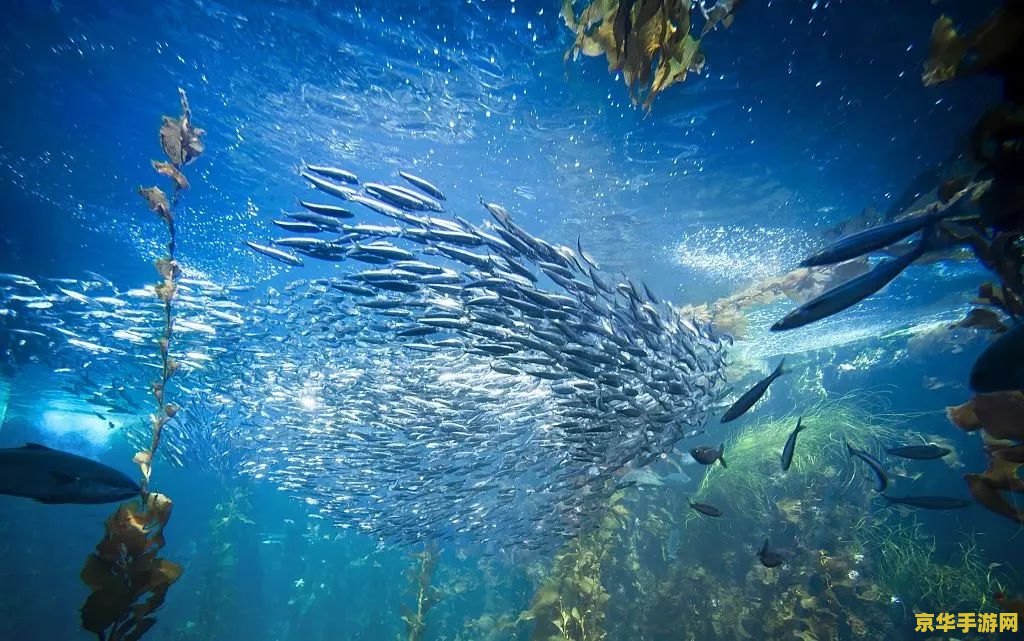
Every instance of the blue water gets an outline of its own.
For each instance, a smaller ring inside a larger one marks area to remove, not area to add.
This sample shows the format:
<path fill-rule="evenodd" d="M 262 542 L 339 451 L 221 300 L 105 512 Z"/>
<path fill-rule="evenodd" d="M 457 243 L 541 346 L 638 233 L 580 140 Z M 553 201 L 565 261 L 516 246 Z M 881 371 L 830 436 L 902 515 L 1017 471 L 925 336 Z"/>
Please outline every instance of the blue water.
<path fill-rule="evenodd" d="M 36 2 L 11 0 L 0 19 L 0 271 L 40 279 L 98 272 L 125 291 L 154 281 L 150 264 L 162 254 L 160 221 L 141 205 L 135 189 L 154 180 L 147 161 L 158 156 L 159 115 L 177 113 L 177 87 L 187 90 L 197 124 L 207 130 L 205 155 L 186 171 L 193 184 L 178 214 L 179 258 L 189 275 L 223 284 L 253 284 L 259 293 L 297 279 L 336 275 L 341 266 L 309 260 L 301 273 L 247 251 L 241 240 L 267 241 L 279 235 L 270 221 L 305 192 L 296 171 L 305 162 L 336 165 L 373 178 L 408 168 L 445 189 L 450 210 L 477 222 L 485 216 L 478 199 L 502 202 L 531 234 L 572 247 L 579 238 L 609 274 L 627 273 L 679 305 L 711 302 L 762 279 L 784 274 L 820 243 L 822 232 L 871 205 L 884 212 L 918 173 L 945 158 L 1000 91 L 994 79 L 976 78 L 925 89 L 919 80 L 932 23 L 945 10 L 966 24 L 978 24 L 998 3 L 747 0 L 732 27 L 707 36 L 705 72 L 661 94 L 650 113 L 632 107 L 621 78 L 607 73 L 603 58 L 562 61 L 571 40 L 553 0 L 326 2 L 168 0 L 162 3 Z M 309 517 L 308 507 L 258 479 L 158 464 L 153 482 L 176 502 L 163 555 L 186 566 L 146 639 L 405 639 L 400 606 L 408 603 L 413 552 Z M 941 410 L 967 400 L 966 375 L 985 339 L 972 336 L 961 349 L 915 348 L 910 334 L 960 317 L 985 272 L 971 263 L 917 264 L 886 290 L 847 314 L 799 336 L 767 337 L 768 316 L 752 321 L 752 339 L 738 346 L 766 372 L 786 353 L 806 372 L 783 380 L 756 413 L 781 416 L 820 396 L 839 398 L 855 390 L 880 390 L 904 425 L 953 441 L 962 469 L 936 464 L 915 491 L 967 497 L 960 473 L 983 470 L 987 461 L 979 440 L 950 426 Z M 113 506 L 50 506 L 0 495 L 0 639 L 86 639 L 76 611 L 88 592 L 77 576 Z M 532 638 L 528 623 L 489 637 L 467 624 L 483 615 L 516 617 L 530 605 L 545 558 L 454 543 L 443 548 L 435 581 L 446 594 L 427 619 L 426 639 Z M 132 449 L 118 432 L 97 424 L 80 405 L 90 390 L 56 386 L 44 353 L 0 372 L 0 446 L 39 440 L 131 471 Z M 937 554 L 954 558 L 971 532 L 982 547 L 982 564 L 999 563 L 1008 588 L 1020 588 L 1018 526 L 976 506 L 960 512 L 916 514 L 924 535 L 936 538 Z M 236 491 L 246 495 L 245 519 L 215 527 L 221 505 Z M 892 610 L 897 631 L 915 639 L 905 611 Z M 715 563 L 708 549 L 677 563 Z M 623 596 L 613 612 L 628 612 L 633 596 Z M 722 427 L 705 445 L 735 434 Z M 913 328 L 882 341 L 883 332 Z"/>

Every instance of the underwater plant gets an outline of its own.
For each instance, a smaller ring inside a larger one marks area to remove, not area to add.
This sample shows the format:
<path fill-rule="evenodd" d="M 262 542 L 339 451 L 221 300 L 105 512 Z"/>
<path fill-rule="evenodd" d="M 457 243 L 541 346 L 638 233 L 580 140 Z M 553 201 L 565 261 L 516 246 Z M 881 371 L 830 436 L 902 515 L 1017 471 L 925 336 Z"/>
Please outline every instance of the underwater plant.
<path fill-rule="evenodd" d="M 882 442 L 907 437 L 908 430 L 901 425 L 906 416 L 880 415 L 873 408 L 884 407 L 884 396 L 864 393 L 818 403 L 802 412 L 804 424 L 789 471 L 781 471 L 779 456 L 798 416 L 752 420 L 725 448 L 729 468 L 712 467 L 692 497 L 663 489 L 628 494 L 630 517 L 609 535 L 613 546 L 602 567 L 604 589 L 614 596 L 607 604 L 608 638 L 700 640 L 710 638 L 874 639 L 894 637 L 913 608 L 939 610 L 961 605 L 968 610 L 991 607 L 990 594 L 999 581 L 972 538 L 951 556 L 939 551 L 923 526 L 893 510 L 871 511 L 872 492 L 857 480 L 861 472 L 848 459 L 844 441 L 878 453 Z M 785 557 L 782 568 L 764 568 L 757 562 L 756 549 L 766 535 Z M 724 512 L 723 518 L 710 518 L 691 509 L 686 499 L 714 504 Z"/>
<path fill-rule="evenodd" d="M 622 73 L 634 105 L 642 103 L 644 109 L 649 110 L 655 98 L 669 86 L 684 81 L 690 72 L 700 74 L 706 59 L 700 47 L 702 38 L 719 24 L 729 27 L 732 23 L 734 11 L 741 0 L 720 0 L 708 9 L 702 2 L 696 5 L 704 17 L 703 27 L 698 31 L 690 20 L 695 4 L 692 0 L 590 0 L 577 16 L 573 0 L 563 0 L 561 15 L 567 27 L 574 32 L 576 38 L 564 57 L 576 59 L 580 53 L 589 57 L 605 55 L 611 73 Z"/>
<path fill-rule="evenodd" d="M 161 364 L 159 377 L 151 387 L 157 410 L 151 415 L 152 438 L 148 448 L 137 453 L 133 460 L 139 465 L 142 476 L 140 499 L 123 504 L 107 519 L 104 537 L 86 560 L 80 577 L 92 591 L 81 609 L 82 626 L 103 641 L 133 641 L 143 636 L 156 622 L 155 612 L 162 606 L 168 589 L 183 573 L 182 566 L 157 556 L 165 544 L 164 529 L 170 517 L 173 504 L 168 497 L 149 490 L 153 459 L 160 443 L 162 431 L 178 412 L 178 407 L 167 399 L 167 385 L 179 367 L 170 354 L 174 323 L 174 303 L 180 269 L 175 259 L 176 238 L 173 208 L 178 202 L 181 192 L 190 186 L 180 169 L 205 151 L 201 138 L 205 131 L 195 127 L 185 92 L 179 88 L 182 114 L 179 118 L 164 116 L 160 130 L 160 142 L 169 162 L 153 161 L 152 166 L 160 174 L 171 178 L 174 193 L 171 199 L 158 187 L 139 187 L 139 193 L 165 225 L 168 234 L 167 255 L 156 262 L 156 269 L 162 280 L 154 288 L 163 306 L 164 331 L 158 343 Z"/>
<path fill-rule="evenodd" d="M 1024 481 L 1020 474 L 1024 462 L 1024 392 L 1002 392 L 988 394 L 977 394 L 969 401 L 959 406 L 947 408 L 948 417 L 954 425 L 966 431 L 981 431 L 984 445 L 989 455 L 989 467 L 982 473 L 967 473 L 964 478 L 972 495 L 978 503 L 993 512 L 1024 525 L 1024 510 L 1017 507 L 1007 498 L 1007 494 L 1024 495 Z"/>
<path fill-rule="evenodd" d="M 913 518 L 905 519 L 864 519 L 854 528 L 854 538 L 870 555 L 869 563 L 873 571 L 872 578 L 881 590 L 881 595 L 898 595 L 904 605 L 912 611 L 925 612 L 940 608 L 949 610 L 964 609 L 980 611 L 993 606 L 991 596 L 998 583 L 992 567 L 985 560 L 973 534 L 959 544 L 959 552 L 944 560 L 937 550 L 936 538 L 928 533 L 920 522 Z"/>
<path fill-rule="evenodd" d="M 573 539 L 554 557 L 551 568 L 535 592 L 529 609 L 520 614 L 518 621 L 535 621 L 531 638 L 535 641 L 600 641 L 608 637 L 605 628 L 606 608 L 610 595 L 603 585 L 602 574 L 611 559 L 613 544 L 624 528 L 630 512 L 622 503 L 625 494 L 619 490 L 608 499 L 607 510 L 599 518 L 598 527 Z"/>
<path fill-rule="evenodd" d="M 239 531 L 244 527 L 256 525 L 248 515 L 252 512 L 251 491 L 247 485 L 229 488 L 226 496 L 215 505 L 209 524 L 209 539 L 199 547 L 208 552 L 202 582 L 202 591 L 195 596 L 201 601 L 193 620 L 184 623 L 184 638 L 223 638 L 231 627 L 227 616 L 237 610 L 238 587 L 231 579 L 239 561 L 238 551 L 232 541 L 252 532 Z"/>
<path fill-rule="evenodd" d="M 437 565 L 439 554 L 436 548 L 427 544 L 422 551 L 415 556 L 415 564 L 408 572 L 408 577 L 412 581 L 415 603 L 412 609 L 403 605 L 402 620 L 406 623 L 408 641 L 422 641 L 425 629 L 425 619 L 428 612 L 437 602 L 440 596 L 440 591 L 431 585 L 433 575 Z"/>
<path fill-rule="evenodd" d="M 976 74 L 992 75 L 1003 81 L 1003 101 L 989 108 L 973 127 L 968 151 L 973 171 L 950 179 L 939 187 L 939 198 L 970 179 L 985 178 L 986 188 L 978 200 L 977 214 L 968 220 L 944 224 L 945 231 L 969 247 L 979 262 L 995 276 L 998 282 L 981 285 L 976 305 L 957 326 L 973 327 L 999 335 L 1021 321 L 1024 309 L 1024 111 L 1024 5 L 1008 0 L 973 31 L 961 35 L 950 16 L 941 16 L 933 26 L 929 59 L 925 63 L 922 82 L 929 87 Z M 977 502 L 989 510 L 1018 523 L 1024 523 L 1024 511 L 1012 505 L 1006 494 L 1024 494 L 1024 481 L 1019 474 L 1024 458 L 1019 453 L 1024 436 L 1024 395 L 1020 391 L 977 390 L 972 371 L 972 388 L 981 392 L 965 403 L 947 410 L 951 422 L 967 431 L 981 430 L 990 465 L 985 472 L 964 474 L 969 490 Z M 1008 378 L 1014 375 L 1008 371 L 996 371 L 997 376 Z M 1010 384 L 999 389 L 1013 389 Z"/>

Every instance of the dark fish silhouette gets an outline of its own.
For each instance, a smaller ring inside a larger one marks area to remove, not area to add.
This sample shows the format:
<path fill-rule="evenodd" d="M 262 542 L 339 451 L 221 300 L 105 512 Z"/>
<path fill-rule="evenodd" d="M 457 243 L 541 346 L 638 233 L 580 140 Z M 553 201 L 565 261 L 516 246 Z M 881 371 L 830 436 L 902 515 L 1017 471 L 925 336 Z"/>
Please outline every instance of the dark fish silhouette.
<path fill-rule="evenodd" d="M 929 460 L 942 458 L 952 452 L 950 449 L 932 444 L 927 445 L 907 446 L 889 448 L 885 451 L 891 455 L 904 458 L 922 460 Z"/>
<path fill-rule="evenodd" d="M 965 500 L 952 497 L 938 496 L 917 496 L 895 497 L 883 494 L 883 497 L 891 503 L 900 504 L 923 509 L 940 510 L 960 509 L 965 508 L 971 505 L 970 501 Z"/>
<path fill-rule="evenodd" d="M 784 357 L 777 367 L 770 375 L 759 382 L 741 396 L 723 415 L 721 419 L 721 423 L 727 423 L 738 418 L 748 411 L 765 393 L 772 382 L 785 373 L 784 366 Z"/>
<path fill-rule="evenodd" d="M 771 331 L 782 331 L 800 327 L 836 314 L 858 303 L 875 293 L 895 278 L 906 268 L 931 248 L 928 237 L 930 230 L 925 230 L 926 238 L 922 239 L 911 251 L 901 256 L 883 261 L 870 271 L 862 275 L 851 279 L 825 292 L 790 312 L 771 327 Z"/>
<path fill-rule="evenodd" d="M 690 455 L 698 462 L 704 465 L 712 465 L 716 460 L 721 463 L 723 467 L 727 467 L 723 457 L 724 451 L 724 443 L 717 448 L 702 446 L 689 450 Z"/>
<path fill-rule="evenodd" d="M 802 417 L 799 417 L 795 428 L 788 438 L 782 453 L 781 461 L 783 471 L 788 470 L 791 464 L 794 453 L 797 435 L 805 428 L 802 424 Z"/>
<path fill-rule="evenodd" d="M 724 514 L 721 510 L 711 505 L 703 503 L 694 503 L 688 499 L 689 506 L 698 512 L 705 515 L 713 517 L 720 517 Z"/>
<path fill-rule="evenodd" d="M 85 504 L 109 503 L 128 499 L 139 494 L 141 488 L 134 480 L 117 470 L 90 459 L 33 443 L 29 443 L 19 448 L 0 449 L 0 494 L 29 498 L 46 504 L 60 504 L 64 503 Z"/>
<path fill-rule="evenodd" d="M 1024 323 L 1019 323 L 1011 329 L 1003 334 L 986 348 L 975 362 L 971 370 L 969 382 L 971 390 L 977 393 L 991 393 L 1024 389 Z"/>
<path fill-rule="evenodd" d="M 873 474 L 875 482 L 875 492 L 884 492 L 888 484 L 888 478 L 880 462 L 868 453 L 854 448 L 847 443 L 845 443 L 850 456 L 858 458 L 865 462 L 869 467 Z"/>
<path fill-rule="evenodd" d="M 929 225 L 955 213 L 955 207 L 946 210 L 914 217 L 886 224 L 875 226 L 842 238 L 823 250 L 800 262 L 800 267 L 825 266 L 856 258 L 896 243 L 917 232 Z"/>
<path fill-rule="evenodd" d="M 766 538 L 761 548 L 758 553 L 758 557 L 762 565 L 768 568 L 773 568 L 782 564 L 786 559 L 779 553 L 769 549 L 769 539 Z"/>

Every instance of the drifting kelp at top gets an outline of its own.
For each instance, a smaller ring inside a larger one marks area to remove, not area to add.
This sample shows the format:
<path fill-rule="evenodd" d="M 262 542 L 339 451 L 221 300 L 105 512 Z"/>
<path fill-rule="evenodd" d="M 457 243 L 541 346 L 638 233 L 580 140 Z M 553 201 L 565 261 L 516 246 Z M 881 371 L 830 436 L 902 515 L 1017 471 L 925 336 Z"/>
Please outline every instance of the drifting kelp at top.
<path fill-rule="evenodd" d="M 709 9 L 702 3 L 698 5 L 704 18 L 703 26 L 698 33 L 690 18 L 695 5 L 692 0 L 591 0 L 577 16 L 573 0 L 564 0 L 561 14 L 568 28 L 575 32 L 575 40 L 564 56 L 575 58 L 581 53 L 586 56 L 606 55 L 610 73 L 621 72 L 633 102 L 649 110 L 655 98 L 669 86 L 685 80 L 689 72 L 700 74 L 706 59 L 700 47 L 703 37 L 720 23 L 727 27 L 731 25 L 734 11 L 741 0 L 720 0 Z"/>
<path fill-rule="evenodd" d="M 173 200 L 158 187 L 139 188 L 139 193 L 165 225 L 168 233 L 167 255 L 157 261 L 156 268 L 162 280 L 154 289 L 163 306 L 164 328 L 158 343 L 161 364 L 159 378 L 150 386 L 157 408 L 150 418 L 152 431 L 149 447 L 138 452 L 134 458 L 142 473 L 141 500 L 122 504 L 107 521 L 105 535 L 92 554 L 87 559 L 80 577 L 92 591 L 81 610 L 83 627 L 103 641 L 133 641 L 142 637 L 157 622 L 154 614 L 163 604 L 167 590 L 183 574 L 182 566 L 157 556 L 165 544 L 164 529 L 170 517 L 173 504 L 168 497 L 148 490 L 154 456 L 160 443 L 162 431 L 178 412 L 178 407 L 167 400 L 168 383 L 180 366 L 169 354 L 174 328 L 174 303 L 181 271 L 175 259 L 176 234 L 173 207 L 177 202 L 181 191 L 188 188 L 188 183 L 180 169 L 203 152 L 201 137 L 205 132 L 193 126 L 190 109 L 184 90 L 179 89 L 182 113 L 178 119 L 164 116 L 160 134 L 161 145 L 170 162 L 152 161 L 153 169 L 173 181 Z"/>

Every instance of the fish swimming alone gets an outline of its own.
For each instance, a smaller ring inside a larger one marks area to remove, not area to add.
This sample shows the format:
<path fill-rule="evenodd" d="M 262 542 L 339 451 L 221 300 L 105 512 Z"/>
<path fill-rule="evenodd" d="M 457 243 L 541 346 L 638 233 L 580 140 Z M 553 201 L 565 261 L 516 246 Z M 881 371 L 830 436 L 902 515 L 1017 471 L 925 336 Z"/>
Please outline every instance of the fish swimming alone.
<path fill-rule="evenodd" d="M 699 513 L 712 517 L 721 517 L 724 513 L 719 509 L 709 504 L 697 502 L 698 503 L 693 502 L 688 499 L 689 506 Z"/>
<path fill-rule="evenodd" d="M 769 549 L 769 539 L 766 538 L 762 546 L 758 552 L 758 557 L 761 563 L 764 567 L 773 568 L 782 564 L 785 560 L 784 556 L 778 552 Z"/>
<path fill-rule="evenodd" d="M 905 505 L 918 508 L 936 510 L 941 510 L 962 509 L 970 506 L 972 502 L 952 497 L 938 496 L 917 496 L 895 497 L 883 494 L 884 498 L 891 503 Z"/>
<path fill-rule="evenodd" d="M 785 359 L 783 358 L 773 372 L 767 377 L 757 383 L 740 397 L 723 415 L 720 422 L 724 424 L 729 422 L 738 418 L 748 411 L 766 392 L 772 382 L 785 373 L 784 367 Z"/>
<path fill-rule="evenodd" d="M 805 427 L 802 424 L 802 417 L 800 417 L 794 430 L 788 438 L 783 450 L 781 459 L 782 469 L 783 471 L 787 471 L 791 465 L 794 453 L 797 436 Z"/>
<path fill-rule="evenodd" d="M 90 459 L 30 442 L 22 447 L 0 449 L 0 494 L 29 498 L 45 504 L 100 504 L 125 500 L 139 495 L 140 487 L 133 479 L 115 469 Z"/>
<path fill-rule="evenodd" d="M 717 461 L 721 463 L 722 467 L 727 467 L 726 463 L 723 457 L 724 451 L 724 443 L 717 448 L 702 446 L 694 448 L 689 451 L 690 455 L 698 462 L 704 465 L 710 465 Z"/>
<path fill-rule="evenodd" d="M 989 345 L 976 360 L 971 370 L 969 382 L 971 390 L 977 393 L 993 393 L 1007 391 L 1024 390 L 1024 323 L 1019 323 Z"/>
<path fill-rule="evenodd" d="M 872 472 L 875 483 L 875 491 L 880 493 L 884 492 L 888 485 L 888 478 L 880 462 L 868 453 L 854 448 L 848 442 L 846 445 L 849 455 L 860 459 L 866 463 Z"/>
<path fill-rule="evenodd" d="M 932 444 L 927 445 L 905 446 L 885 449 L 888 454 L 904 458 L 920 460 L 929 460 L 942 458 L 953 451 L 947 448 Z"/>

